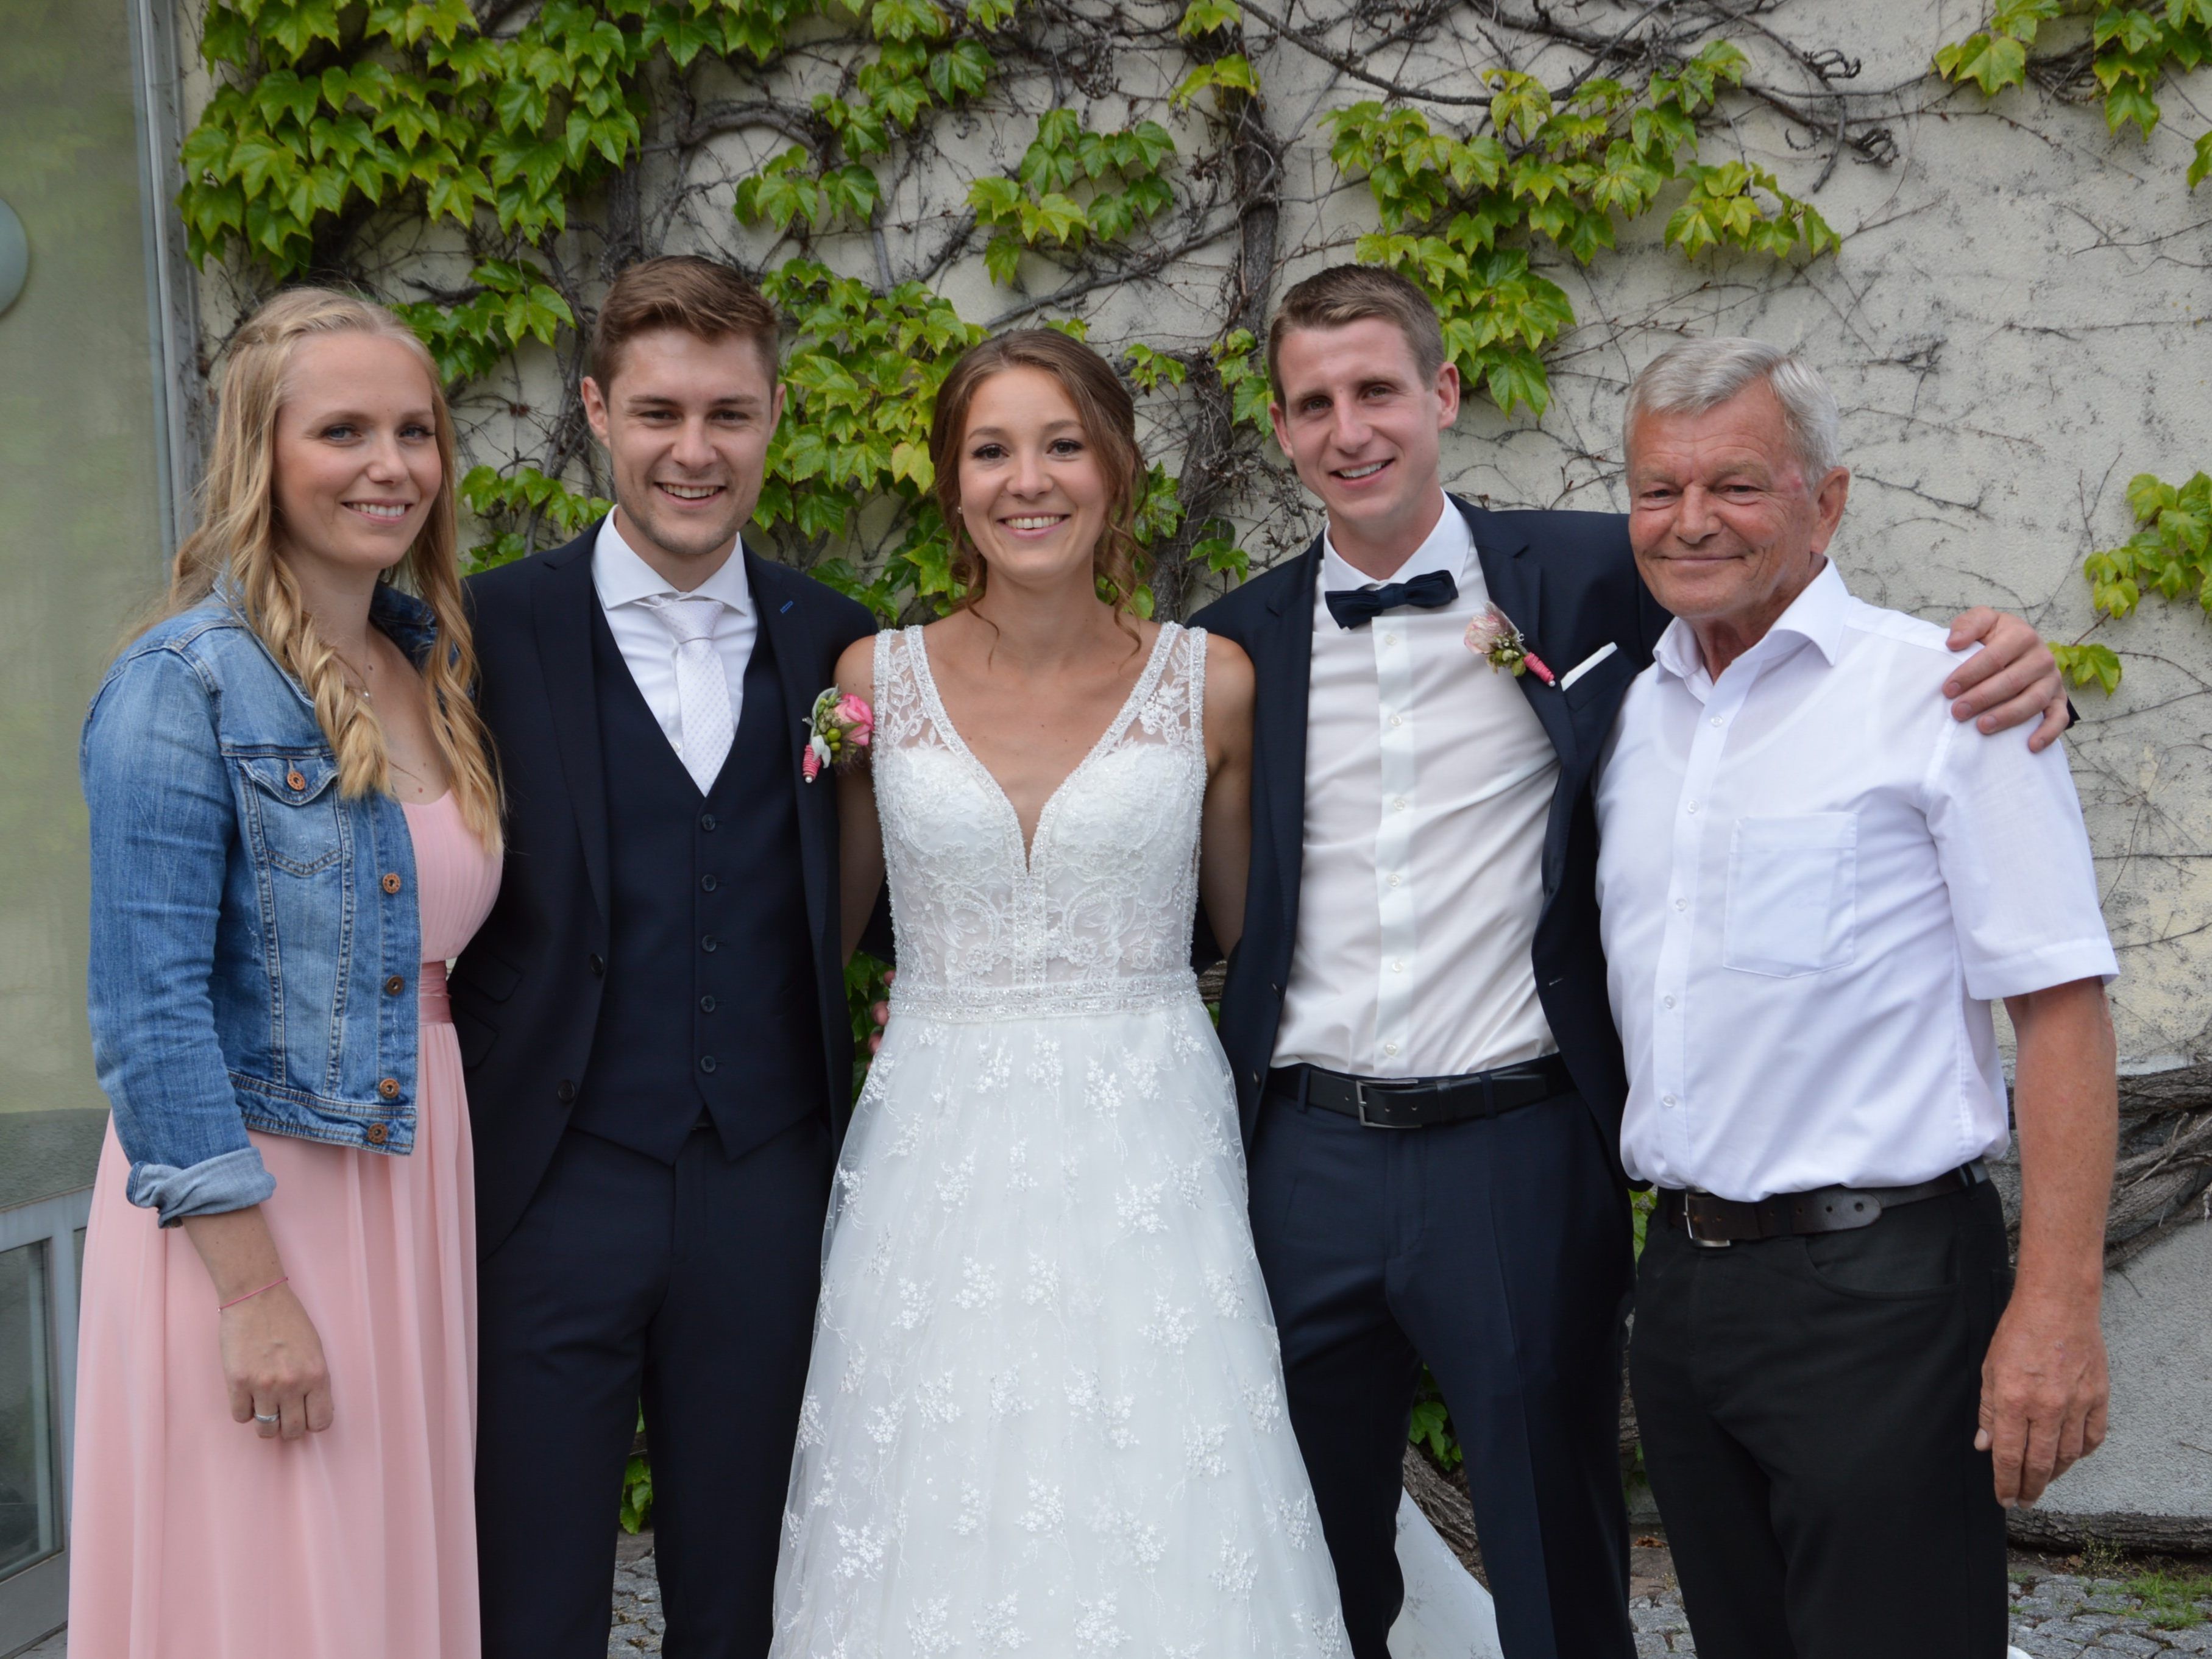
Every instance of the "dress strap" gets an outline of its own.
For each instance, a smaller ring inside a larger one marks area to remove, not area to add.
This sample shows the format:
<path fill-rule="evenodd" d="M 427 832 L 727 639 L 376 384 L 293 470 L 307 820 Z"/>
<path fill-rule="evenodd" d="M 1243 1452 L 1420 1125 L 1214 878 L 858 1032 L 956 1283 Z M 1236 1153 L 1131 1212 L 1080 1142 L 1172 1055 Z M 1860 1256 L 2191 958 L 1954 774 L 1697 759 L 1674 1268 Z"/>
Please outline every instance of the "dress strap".
<path fill-rule="evenodd" d="M 1185 653 L 1185 672 L 1188 686 L 1190 742 L 1202 758 L 1205 749 L 1204 708 L 1207 635 L 1206 629 L 1185 628 L 1178 643 Z"/>
<path fill-rule="evenodd" d="M 879 629 L 876 636 L 873 662 L 876 744 L 893 747 L 911 740 L 929 719 L 914 657 L 922 648 L 919 628 Z"/>

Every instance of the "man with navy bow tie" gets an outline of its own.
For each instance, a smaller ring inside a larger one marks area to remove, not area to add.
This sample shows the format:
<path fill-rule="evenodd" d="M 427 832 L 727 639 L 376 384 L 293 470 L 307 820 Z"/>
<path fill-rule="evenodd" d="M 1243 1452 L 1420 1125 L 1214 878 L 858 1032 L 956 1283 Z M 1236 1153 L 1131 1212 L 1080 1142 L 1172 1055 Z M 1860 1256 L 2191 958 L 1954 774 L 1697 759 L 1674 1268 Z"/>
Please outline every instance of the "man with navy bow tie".
<path fill-rule="evenodd" d="M 1245 647 L 1257 672 L 1253 853 L 1243 940 L 1229 966 L 1219 1034 L 1234 1070 L 1249 1149 L 1253 1229 L 1282 1344 L 1290 1414 L 1311 1476 L 1356 1659 L 1381 1659 L 1404 1593 L 1394 1553 L 1401 1467 L 1419 1367 L 1425 1358 L 1441 1384 L 1462 1447 L 1506 1659 L 1628 1659 L 1627 1536 L 1615 1446 L 1631 1237 L 1617 1147 L 1626 1083 L 1598 934 L 1592 772 L 1622 697 L 1669 620 L 1639 580 L 1621 516 L 1487 510 L 1443 491 L 1439 439 L 1456 417 L 1461 386 L 1425 296 L 1393 273 L 1346 265 L 1292 287 L 1270 328 L 1267 350 L 1276 437 L 1328 518 L 1306 553 L 1235 590 L 1194 619 Z M 2039 748 L 2066 722 L 2057 667 L 2025 623 L 1978 609 L 1953 624 L 1953 644 L 1984 641 L 1939 687 L 1985 733 L 2039 718 Z"/>

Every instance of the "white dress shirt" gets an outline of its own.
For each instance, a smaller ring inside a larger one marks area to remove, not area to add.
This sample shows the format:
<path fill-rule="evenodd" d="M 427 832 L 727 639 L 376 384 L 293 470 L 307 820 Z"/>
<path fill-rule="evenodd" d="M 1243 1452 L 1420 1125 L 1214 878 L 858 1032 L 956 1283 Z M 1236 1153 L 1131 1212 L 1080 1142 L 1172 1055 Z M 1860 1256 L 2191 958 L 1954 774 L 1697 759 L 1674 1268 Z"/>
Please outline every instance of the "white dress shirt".
<path fill-rule="evenodd" d="M 602 523 L 593 549 L 592 580 L 611 632 L 641 696 L 680 757 L 682 726 L 677 682 L 675 638 L 646 600 L 680 592 L 645 562 L 623 538 L 611 512 Z M 714 574 L 690 591 L 690 596 L 719 599 L 723 607 L 711 637 L 728 683 L 732 729 L 742 717 L 744 679 L 759 625 L 746 575 L 741 542 Z"/>
<path fill-rule="evenodd" d="M 1554 750 L 1518 683 L 1466 648 L 1464 630 L 1489 598 L 1465 518 L 1448 500 L 1434 532 L 1389 580 L 1400 582 L 1435 569 L 1449 572 L 1459 585 L 1458 600 L 1437 610 L 1396 609 L 1354 630 L 1340 628 L 1325 608 L 1326 591 L 1372 585 L 1326 543 L 1316 600 L 1306 758 L 1304 838 L 1296 943 L 1273 1060 L 1379 1079 L 1462 1075 L 1538 1057 L 1557 1048 L 1538 1000 L 1530 952 L 1542 898 L 1540 864 L 1546 819 L 1559 767 Z"/>
<path fill-rule="evenodd" d="M 1940 627 L 1856 601 L 1828 565 L 1760 641 L 1712 681 L 1688 625 L 1675 620 L 1626 696 L 1595 794 L 1601 839 L 1597 875 L 1608 985 L 1630 1077 L 1621 1150 L 1632 1176 L 1747 1200 L 1825 1186 L 1914 1185 L 2007 1146 L 2007 1102 L 1988 1001 L 2118 971 L 2100 914 L 2089 848 L 2063 750 L 2031 754 L 2021 731 L 1986 737 L 1954 720 L 1939 687 L 1956 660 Z"/>

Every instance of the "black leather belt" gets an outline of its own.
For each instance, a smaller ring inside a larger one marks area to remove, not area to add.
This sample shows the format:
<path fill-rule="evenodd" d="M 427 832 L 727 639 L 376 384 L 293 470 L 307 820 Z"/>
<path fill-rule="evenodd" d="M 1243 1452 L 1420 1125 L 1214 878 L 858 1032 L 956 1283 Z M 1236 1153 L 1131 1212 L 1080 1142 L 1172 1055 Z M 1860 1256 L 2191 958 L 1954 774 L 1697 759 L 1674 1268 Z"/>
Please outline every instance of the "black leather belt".
<path fill-rule="evenodd" d="M 1659 1190 L 1658 1212 L 1667 1226 L 1686 1231 L 1692 1243 L 1714 1248 L 1773 1237 L 1849 1231 L 1873 1224 L 1886 1210 L 1967 1189 L 1989 1179 L 1984 1164 L 1978 1159 L 1929 1181 L 1906 1187 L 1856 1188 L 1837 1185 L 1752 1201 L 1732 1200 L 1699 1191 L 1667 1188 Z"/>
<path fill-rule="evenodd" d="M 1574 1085 L 1565 1062 L 1554 1054 L 1471 1075 L 1429 1079 L 1379 1079 L 1354 1077 L 1304 1064 L 1271 1069 L 1268 1078 L 1268 1094 L 1356 1118 L 1365 1127 L 1400 1129 L 1450 1123 L 1511 1111 L 1571 1091 Z"/>

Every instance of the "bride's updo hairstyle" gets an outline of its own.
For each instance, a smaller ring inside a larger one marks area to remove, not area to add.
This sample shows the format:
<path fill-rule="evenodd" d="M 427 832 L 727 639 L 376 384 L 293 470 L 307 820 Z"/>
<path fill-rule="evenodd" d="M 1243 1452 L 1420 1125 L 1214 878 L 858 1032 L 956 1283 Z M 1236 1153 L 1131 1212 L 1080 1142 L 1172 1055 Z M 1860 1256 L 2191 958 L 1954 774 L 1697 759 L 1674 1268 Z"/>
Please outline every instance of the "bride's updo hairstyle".
<path fill-rule="evenodd" d="M 1134 433 L 1133 400 L 1109 364 L 1092 349 L 1063 333 L 1042 328 L 1014 331 L 977 344 L 957 360 L 938 392 L 929 439 L 937 500 L 951 539 L 951 572 L 963 592 L 955 608 L 967 608 L 985 594 L 988 565 L 968 532 L 960 511 L 959 464 L 972 402 L 983 381 L 1005 370 L 1030 368 L 1053 376 L 1069 399 L 1110 490 L 1103 530 L 1093 554 L 1093 568 L 1103 594 L 1120 612 L 1129 609 L 1139 585 L 1143 556 L 1133 527 L 1146 470 Z"/>
<path fill-rule="evenodd" d="M 300 287 L 271 298 L 241 326 L 228 349 L 213 444 L 201 490 L 199 524 L 175 555 L 164 613 L 186 611 L 221 587 L 233 606 L 307 695 L 337 762 L 340 792 L 354 797 L 390 790 L 388 751 L 383 729 L 368 702 L 345 678 L 334 650 L 319 635 L 280 547 L 282 536 L 276 496 L 277 427 L 294 358 L 302 342 L 344 331 L 394 340 L 420 362 L 429 391 L 441 477 L 422 532 L 385 581 L 400 578 L 434 612 L 438 645 L 420 665 L 435 742 L 451 772 L 456 803 L 468 828 L 494 853 L 501 848 L 499 790 L 490 764 L 489 738 L 470 696 L 478 671 L 459 580 L 455 501 L 455 432 L 433 359 L 418 338 L 392 312 L 350 295 L 324 289 Z"/>

